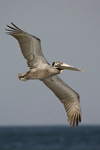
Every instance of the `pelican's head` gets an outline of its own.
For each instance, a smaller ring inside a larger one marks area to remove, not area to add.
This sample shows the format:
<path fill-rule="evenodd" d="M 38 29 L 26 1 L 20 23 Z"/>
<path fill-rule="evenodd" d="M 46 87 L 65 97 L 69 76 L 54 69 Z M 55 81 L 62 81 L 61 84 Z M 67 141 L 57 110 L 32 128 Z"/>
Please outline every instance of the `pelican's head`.
<path fill-rule="evenodd" d="M 79 69 L 65 63 L 63 63 L 59 61 L 55 62 L 53 62 L 52 66 L 60 70 L 61 70 L 60 73 L 65 69 L 69 70 L 78 71 L 84 71 L 80 69 Z"/>

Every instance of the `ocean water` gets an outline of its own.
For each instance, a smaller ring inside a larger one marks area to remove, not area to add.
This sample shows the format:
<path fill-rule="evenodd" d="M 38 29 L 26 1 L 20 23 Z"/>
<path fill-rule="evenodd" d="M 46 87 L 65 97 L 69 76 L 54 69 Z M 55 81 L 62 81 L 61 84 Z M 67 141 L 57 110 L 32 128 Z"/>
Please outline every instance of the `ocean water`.
<path fill-rule="evenodd" d="M 74 128 L 63 126 L 40 126 L 36 127 L 0 127 L 0 150 L 100 150 L 100 126 L 81 126 Z"/>

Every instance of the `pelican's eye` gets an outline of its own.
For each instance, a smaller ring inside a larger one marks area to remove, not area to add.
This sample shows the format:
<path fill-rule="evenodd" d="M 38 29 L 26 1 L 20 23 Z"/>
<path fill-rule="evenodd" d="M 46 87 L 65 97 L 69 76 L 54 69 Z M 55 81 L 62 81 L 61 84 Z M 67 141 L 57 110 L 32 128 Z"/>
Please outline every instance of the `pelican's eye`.
<path fill-rule="evenodd" d="M 53 62 L 52 65 L 53 67 L 55 64 L 55 62 Z"/>

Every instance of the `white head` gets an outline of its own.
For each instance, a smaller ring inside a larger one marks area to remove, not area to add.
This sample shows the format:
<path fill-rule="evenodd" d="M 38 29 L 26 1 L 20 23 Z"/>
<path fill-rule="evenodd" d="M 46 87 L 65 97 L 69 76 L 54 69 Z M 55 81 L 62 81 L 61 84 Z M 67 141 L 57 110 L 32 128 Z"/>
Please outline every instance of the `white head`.
<path fill-rule="evenodd" d="M 53 62 L 52 65 L 54 67 L 60 70 L 61 70 L 61 72 L 65 69 L 69 70 L 78 71 L 84 71 L 80 69 L 79 69 L 65 63 L 59 62 L 61 61 L 55 61 L 57 62 Z"/>

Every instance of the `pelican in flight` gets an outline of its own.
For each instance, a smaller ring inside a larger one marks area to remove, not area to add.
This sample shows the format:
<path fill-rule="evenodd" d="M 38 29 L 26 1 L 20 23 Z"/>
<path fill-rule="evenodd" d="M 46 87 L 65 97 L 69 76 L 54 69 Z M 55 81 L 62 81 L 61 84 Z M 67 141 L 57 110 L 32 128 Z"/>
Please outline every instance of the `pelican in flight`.
<path fill-rule="evenodd" d="M 75 123 L 77 127 L 78 125 L 78 123 L 81 122 L 81 117 L 80 98 L 78 93 L 77 93 L 64 82 L 61 80 L 57 74 L 60 74 L 64 69 L 78 71 L 83 71 L 80 69 L 78 69 L 72 66 L 65 63 L 59 61 L 53 62 L 52 66 L 48 63 L 43 54 L 41 48 L 41 41 L 40 39 L 25 32 L 12 23 L 13 27 L 7 25 L 7 27 L 9 27 L 10 28 L 5 30 L 9 31 L 7 33 L 15 38 L 18 42 L 21 49 L 21 51 L 24 57 L 27 61 L 27 64 L 29 68 L 29 71 L 25 73 L 19 73 L 18 76 L 19 80 L 24 81 L 26 81 L 32 79 L 38 79 L 44 83 L 58 98 L 63 104 L 65 108 L 68 118 L 69 126 L 75 127 Z"/>

